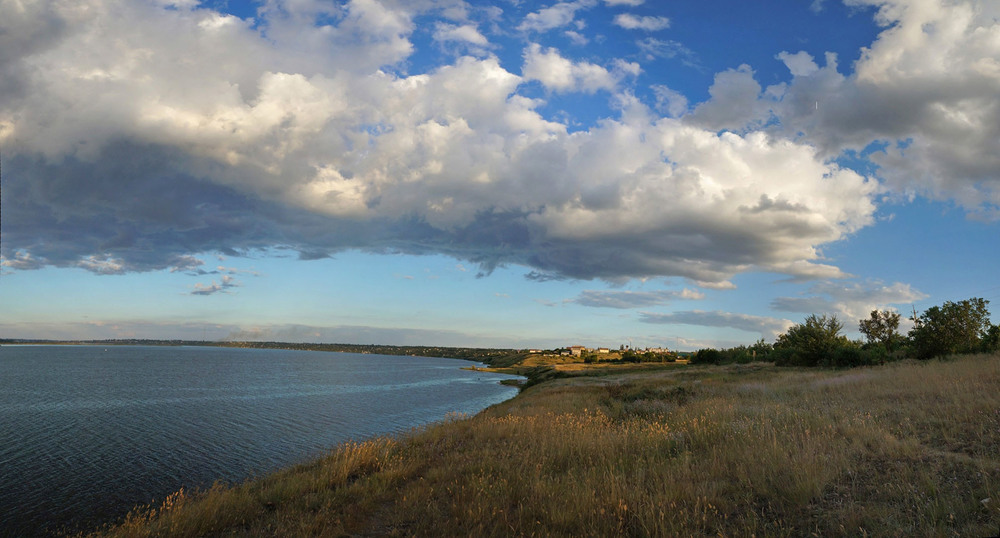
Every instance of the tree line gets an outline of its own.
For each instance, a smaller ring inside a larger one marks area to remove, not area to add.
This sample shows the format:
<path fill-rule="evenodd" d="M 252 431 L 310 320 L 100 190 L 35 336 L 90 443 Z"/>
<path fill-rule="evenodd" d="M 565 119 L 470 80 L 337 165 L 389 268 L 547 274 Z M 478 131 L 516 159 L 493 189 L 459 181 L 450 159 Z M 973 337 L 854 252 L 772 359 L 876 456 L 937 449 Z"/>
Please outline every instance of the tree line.
<path fill-rule="evenodd" d="M 980 297 L 956 302 L 946 301 L 943 305 L 931 307 L 918 316 L 914 312 L 912 329 L 904 336 L 899 331 L 900 313 L 889 310 L 873 310 L 868 318 L 860 320 L 858 327 L 865 340 L 851 340 L 842 334 L 844 324 L 834 315 L 811 315 L 779 336 L 773 344 L 760 340 L 753 345 L 722 349 L 700 349 L 691 358 L 692 363 L 711 364 L 748 363 L 758 361 L 772 362 L 780 366 L 821 366 L 844 367 L 872 365 L 908 358 L 924 360 L 949 355 L 1000 351 L 1000 325 L 990 324 L 989 301 Z"/>

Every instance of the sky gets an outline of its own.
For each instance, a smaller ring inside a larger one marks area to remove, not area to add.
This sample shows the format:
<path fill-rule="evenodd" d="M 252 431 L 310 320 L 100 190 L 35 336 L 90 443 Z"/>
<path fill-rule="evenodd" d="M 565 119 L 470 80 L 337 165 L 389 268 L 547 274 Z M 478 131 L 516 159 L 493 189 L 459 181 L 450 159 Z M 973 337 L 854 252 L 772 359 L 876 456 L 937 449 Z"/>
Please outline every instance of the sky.
<path fill-rule="evenodd" d="M 947 302 L 982 296 L 1000 313 L 1000 7 L 996 0 L 705 0 L 697 2 L 614 0 L 468 2 L 463 0 L 0 0 L 0 338 L 97 339 L 113 338 L 228 339 L 494 347 L 661 346 L 684 351 L 769 341 L 812 313 L 837 315 L 849 336 L 858 339 L 857 322 L 875 308 L 910 314 Z"/>

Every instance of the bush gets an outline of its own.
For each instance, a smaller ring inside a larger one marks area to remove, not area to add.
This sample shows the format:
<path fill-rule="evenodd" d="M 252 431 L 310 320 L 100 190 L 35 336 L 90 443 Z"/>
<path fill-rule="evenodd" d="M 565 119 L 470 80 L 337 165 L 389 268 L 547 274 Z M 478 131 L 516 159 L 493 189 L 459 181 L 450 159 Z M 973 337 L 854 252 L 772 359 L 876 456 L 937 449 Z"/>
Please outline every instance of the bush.
<path fill-rule="evenodd" d="M 775 363 L 776 366 L 801 366 L 805 365 L 800 353 L 796 349 L 785 347 L 780 348 L 776 347 L 770 355 L 771 360 Z"/>
<path fill-rule="evenodd" d="M 867 366 L 883 364 L 888 354 L 884 347 L 878 346 L 870 347 L 866 349 L 856 344 L 843 346 L 835 349 L 830 357 L 829 365 L 837 367 L 848 367 Z"/>
<path fill-rule="evenodd" d="M 883 346 L 875 346 L 864 350 L 870 358 L 870 364 L 876 365 L 877 364 L 884 364 L 893 360 L 897 360 L 903 356 L 900 350 L 888 351 Z"/>
<path fill-rule="evenodd" d="M 722 359 L 722 355 L 720 351 L 712 348 L 698 350 L 691 358 L 689 363 L 694 364 L 720 364 Z"/>

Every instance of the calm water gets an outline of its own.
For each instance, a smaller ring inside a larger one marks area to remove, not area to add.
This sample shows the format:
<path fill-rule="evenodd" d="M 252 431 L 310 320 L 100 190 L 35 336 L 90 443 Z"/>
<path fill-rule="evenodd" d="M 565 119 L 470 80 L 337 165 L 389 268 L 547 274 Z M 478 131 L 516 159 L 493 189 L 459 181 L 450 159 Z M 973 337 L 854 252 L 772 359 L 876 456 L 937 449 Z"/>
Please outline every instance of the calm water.
<path fill-rule="evenodd" d="M 7 346 L 0 347 L 0 536 L 43 535 L 67 529 L 89 528 L 123 515 L 134 505 L 161 498 L 179 489 L 211 485 L 216 480 L 234 482 L 316 456 L 341 441 L 398 431 L 444 418 L 450 412 L 473 413 L 513 396 L 517 389 L 498 384 L 505 377 L 460 369 L 472 363 L 459 360 L 295 351 L 181 347 Z"/>

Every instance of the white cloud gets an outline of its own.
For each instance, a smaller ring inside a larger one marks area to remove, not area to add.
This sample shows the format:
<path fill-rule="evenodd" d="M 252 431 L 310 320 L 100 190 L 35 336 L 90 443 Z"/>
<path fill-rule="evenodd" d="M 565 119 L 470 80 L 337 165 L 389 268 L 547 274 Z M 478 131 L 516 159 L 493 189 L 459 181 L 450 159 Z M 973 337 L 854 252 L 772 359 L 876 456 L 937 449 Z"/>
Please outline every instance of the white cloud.
<path fill-rule="evenodd" d="M 816 73 L 819 69 L 812 56 L 802 50 L 794 55 L 784 51 L 775 56 L 785 64 L 793 76 L 797 77 L 802 76 L 808 76 Z"/>
<path fill-rule="evenodd" d="M 670 21 L 668 17 L 652 16 L 638 16 L 628 13 L 622 13 L 616 15 L 613 22 L 620 27 L 631 30 L 635 29 L 649 31 L 657 31 L 670 27 Z"/>
<path fill-rule="evenodd" d="M 695 290 L 685 288 L 679 291 L 675 290 L 664 290 L 647 292 L 616 290 L 585 290 L 571 302 L 584 306 L 606 308 L 626 309 L 646 307 L 666 304 L 678 300 L 700 300 L 704 298 L 704 294 Z"/>
<path fill-rule="evenodd" d="M 589 43 L 589 39 L 585 36 L 575 31 L 568 30 L 563 33 L 570 39 L 570 40 L 574 45 L 581 46 L 585 45 Z"/>
<path fill-rule="evenodd" d="M 651 37 L 647 37 L 635 43 L 644 56 L 647 61 L 652 61 L 659 58 L 674 59 L 678 59 L 685 65 L 695 68 L 700 68 L 699 60 L 696 54 L 681 43 L 673 40 L 663 40 Z"/>
<path fill-rule="evenodd" d="M 716 128 L 746 95 L 759 94 L 747 69 L 719 75 L 716 101 L 678 119 L 660 117 L 625 92 L 615 95 L 617 114 L 576 132 L 539 114 L 540 101 L 517 94 L 525 80 L 537 79 L 553 92 L 614 92 L 640 69 L 638 64 L 612 60 L 607 67 L 563 57 L 556 49 L 526 48 L 523 77 L 507 71 L 496 57 L 463 57 L 420 74 L 395 74 L 384 66 L 408 59 L 415 7 L 359 0 L 341 6 L 323 3 L 265 4 L 258 28 L 245 21 L 221 21 L 211 9 L 165 10 L 146 4 L 86 0 L 93 9 L 79 10 L 61 3 L 23 24 L 42 29 L 72 24 L 74 32 L 38 35 L 0 32 L 9 47 L 0 49 L 0 82 L 20 89 L 0 94 L 5 160 L 18 174 L 4 175 L 6 193 L 21 203 L 4 208 L 4 267 L 84 266 L 93 271 L 137 271 L 177 267 L 181 259 L 210 251 L 234 256 L 271 248 L 290 249 L 311 260 L 348 248 L 381 252 L 440 253 L 479 265 L 484 273 L 500 264 L 520 264 L 545 278 L 602 278 L 613 281 L 651 276 L 680 276 L 707 287 L 732 287 L 731 278 L 742 271 L 769 270 L 801 277 L 839 277 L 839 268 L 825 264 L 817 249 L 871 223 L 878 185 L 832 163 L 816 147 L 766 132 L 717 133 Z"/>
<path fill-rule="evenodd" d="M 480 33 L 475 25 L 469 24 L 460 26 L 444 23 L 438 23 L 435 27 L 433 38 L 437 41 L 446 42 L 450 41 L 466 43 L 482 47 L 490 45 L 487 38 Z"/>
<path fill-rule="evenodd" d="M 758 333 L 765 339 L 774 339 L 795 324 L 790 320 L 718 311 L 707 311 L 695 310 L 682 312 L 666 313 L 657 313 L 643 312 L 641 321 L 648 323 L 663 324 L 679 324 L 712 327 L 729 328 Z"/>
<path fill-rule="evenodd" d="M 745 64 L 736 69 L 730 69 L 716 74 L 713 85 L 709 88 L 711 99 L 697 106 L 686 120 L 696 125 L 712 130 L 727 129 L 737 131 L 758 127 L 767 118 L 769 111 L 768 105 L 760 100 L 762 89 L 755 79 L 751 67 Z"/>
<path fill-rule="evenodd" d="M 206 296 L 218 293 L 229 293 L 227 290 L 240 285 L 231 275 L 223 275 L 220 281 L 211 283 L 207 285 L 196 283 L 193 290 L 189 293 L 192 295 Z"/>
<path fill-rule="evenodd" d="M 77 262 L 77 266 L 95 273 L 111 275 L 112 274 L 125 274 L 128 270 L 127 264 L 124 260 L 106 255 L 91 255 L 83 258 Z"/>
<path fill-rule="evenodd" d="M 571 24 L 574 20 L 576 11 L 582 8 L 590 7 L 591 2 L 581 2 L 561 2 L 533 13 L 529 13 L 517 28 L 519 31 L 526 31 L 543 32 Z"/>
<path fill-rule="evenodd" d="M 533 44 L 525 50 L 523 72 L 525 79 L 541 81 L 547 88 L 557 92 L 563 92 L 582 91 L 588 93 L 593 93 L 599 90 L 613 91 L 617 84 L 617 80 L 614 75 L 605 68 L 588 62 L 574 62 L 560 55 L 559 51 L 553 48 L 543 50 L 539 44 Z"/>
<path fill-rule="evenodd" d="M 656 110 L 671 117 L 676 118 L 685 114 L 688 110 L 688 100 L 684 95 L 665 86 L 661 85 L 653 85 L 651 88 L 654 93 L 656 101 Z"/>
<path fill-rule="evenodd" d="M 811 286 L 804 297 L 778 297 L 770 305 L 776 310 L 812 314 L 835 314 L 845 323 L 845 327 L 849 330 L 856 328 L 858 320 L 866 318 L 872 310 L 894 308 L 892 305 L 906 305 L 927 298 L 926 294 L 914 289 L 908 284 L 898 282 L 888 285 L 876 280 L 862 282 L 821 282 Z"/>
<path fill-rule="evenodd" d="M 849 5 L 878 7 L 877 21 L 885 28 L 873 44 L 863 49 L 851 75 L 839 73 L 835 56 L 827 55 L 825 67 L 818 67 L 806 53 L 780 55 L 795 78 L 782 92 L 775 109 L 787 134 L 800 133 L 830 156 L 846 149 L 861 149 L 876 141 L 887 142 L 884 151 L 873 156 L 888 187 L 899 194 L 918 194 L 941 200 L 954 200 L 976 216 L 1000 220 L 1000 99 L 1000 39 L 1000 5 L 990 0 L 945 1 L 941 0 L 852 0 Z"/>
<path fill-rule="evenodd" d="M 13 251 L 10 258 L 6 257 L 0 258 L 0 267 L 18 270 L 29 270 L 40 269 L 48 265 L 47 261 L 43 259 L 38 259 L 29 252 L 22 250 Z"/>

